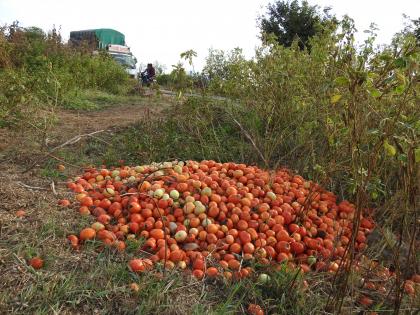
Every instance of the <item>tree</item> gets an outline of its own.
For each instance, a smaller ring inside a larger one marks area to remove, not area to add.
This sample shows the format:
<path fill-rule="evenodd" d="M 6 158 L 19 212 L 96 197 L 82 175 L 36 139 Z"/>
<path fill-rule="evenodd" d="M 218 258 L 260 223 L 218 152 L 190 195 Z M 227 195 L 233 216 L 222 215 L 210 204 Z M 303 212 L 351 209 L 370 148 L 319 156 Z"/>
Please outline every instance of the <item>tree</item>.
<path fill-rule="evenodd" d="M 420 17 L 416 19 L 414 19 L 410 18 L 410 16 L 403 14 L 404 22 L 404 29 L 399 33 L 397 33 L 395 37 L 397 38 L 400 36 L 405 36 L 407 35 L 414 36 L 416 40 L 418 48 L 420 45 Z"/>
<path fill-rule="evenodd" d="M 192 59 L 193 57 L 197 57 L 197 53 L 193 50 L 192 49 L 181 53 L 180 56 L 183 59 L 188 60 L 189 64 L 191 65 L 193 64 Z"/>
<path fill-rule="evenodd" d="M 415 19 L 417 20 L 411 20 L 412 24 L 412 32 L 413 34 L 416 38 L 418 43 L 420 43 L 420 18 Z"/>
<path fill-rule="evenodd" d="M 319 11 L 319 7 L 309 5 L 307 1 L 304 1 L 300 4 L 298 0 L 289 1 L 279 0 L 276 2 L 268 5 L 266 15 L 260 17 L 259 26 L 261 31 L 262 39 L 264 40 L 268 34 L 274 34 L 276 37 L 279 43 L 287 47 L 291 46 L 296 37 L 298 40 L 298 44 L 301 49 L 308 46 L 308 42 L 310 38 L 320 31 L 322 25 L 330 21 L 335 21 L 335 17 L 330 15 L 329 12 L 330 8 L 324 8 L 322 13 Z"/>
<path fill-rule="evenodd" d="M 415 34 L 417 39 L 420 41 L 420 18 L 416 19 L 418 20 L 413 21 L 416 27 Z"/>
<path fill-rule="evenodd" d="M 192 49 L 181 53 L 180 55 L 181 59 L 187 60 L 189 64 L 192 68 L 194 73 L 195 73 L 195 71 L 192 59 L 195 57 L 197 57 L 197 53 L 193 50 Z"/>

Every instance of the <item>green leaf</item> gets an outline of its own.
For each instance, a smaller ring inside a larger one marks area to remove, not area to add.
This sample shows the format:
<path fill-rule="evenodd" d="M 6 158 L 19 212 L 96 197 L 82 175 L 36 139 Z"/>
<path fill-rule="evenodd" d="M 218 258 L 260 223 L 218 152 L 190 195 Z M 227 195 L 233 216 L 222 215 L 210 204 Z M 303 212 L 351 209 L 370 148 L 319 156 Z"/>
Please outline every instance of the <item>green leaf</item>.
<path fill-rule="evenodd" d="M 379 56 L 380 59 L 384 61 L 388 61 L 392 59 L 392 56 L 388 54 L 383 54 Z"/>
<path fill-rule="evenodd" d="M 400 68 L 404 68 L 406 66 L 406 62 L 404 58 L 400 57 L 400 58 L 395 59 L 394 63 L 396 67 Z"/>
<path fill-rule="evenodd" d="M 370 95 L 375 98 L 377 98 L 381 96 L 382 94 L 378 89 L 374 88 L 370 88 L 369 91 Z"/>
<path fill-rule="evenodd" d="M 407 160 L 407 155 L 405 154 L 399 154 L 397 158 L 398 160 L 403 162 L 406 163 L 407 163 L 408 159 Z"/>
<path fill-rule="evenodd" d="M 331 103 L 334 104 L 338 102 L 342 97 L 342 95 L 338 94 L 334 95 L 331 97 Z"/>
<path fill-rule="evenodd" d="M 405 86 L 406 88 L 405 84 L 402 84 L 398 86 L 394 89 L 394 93 L 398 95 L 402 94 L 405 90 Z"/>
<path fill-rule="evenodd" d="M 374 79 L 379 77 L 379 74 L 378 74 L 374 72 L 369 72 L 368 71 L 367 76 L 369 79 Z"/>
<path fill-rule="evenodd" d="M 328 125 L 332 126 L 334 124 L 333 120 L 329 117 L 327 117 L 326 122 Z"/>
<path fill-rule="evenodd" d="M 396 76 L 397 80 L 400 82 L 405 84 L 406 80 L 406 78 L 402 73 L 398 72 L 397 71 Z"/>
<path fill-rule="evenodd" d="M 414 151 L 415 155 L 415 163 L 420 163 L 420 148 L 416 148 Z"/>
<path fill-rule="evenodd" d="M 349 81 L 346 77 L 342 76 L 338 77 L 334 80 L 334 82 L 335 84 L 341 86 L 347 85 L 349 82 Z"/>
<path fill-rule="evenodd" d="M 321 165 L 317 164 L 315 164 L 313 168 L 314 170 L 315 171 L 320 173 L 323 172 L 323 169 Z"/>
<path fill-rule="evenodd" d="M 387 140 L 385 140 L 383 145 L 385 150 L 386 154 L 390 156 L 395 156 L 396 153 L 396 149 L 393 145 L 389 144 Z"/>
<path fill-rule="evenodd" d="M 417 132 L 420 132 L 420 120 L 417 120 L 415 123 L 414 127 Z"/>

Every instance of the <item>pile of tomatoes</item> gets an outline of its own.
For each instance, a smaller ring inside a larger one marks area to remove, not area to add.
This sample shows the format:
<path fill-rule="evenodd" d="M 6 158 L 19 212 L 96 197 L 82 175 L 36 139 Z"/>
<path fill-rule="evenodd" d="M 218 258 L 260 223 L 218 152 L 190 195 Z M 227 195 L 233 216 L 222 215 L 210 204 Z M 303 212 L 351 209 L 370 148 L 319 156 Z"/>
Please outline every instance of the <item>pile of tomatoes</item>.
<path fill-rule="evenodd" d="M 80 205 L 79 211 L 83 215 L 93 215 L 95 222 L 81 231 L 79 235 L 67 236 L 71 246 L 76 249 L 86 240 L 100 240 L 105 245 L 124 251 L 129 241 L 139 241 L 139 258 L 130 260 L 129 267 L 135 272 L 141 272 L 152 268 L 159 261 L 167 268 L 190 268 L 196 278 L 223 276 L 227 278 L 236 277 L 246 277 L 252 273 L 252 262 L 267 265 L 286 262 L 300 267 L 303 272 L 311 270 L 336 271 L 352 238 L 352 229 L 355 216 L 355 206 L 346 201 L 338 202 L 336 196 L 318 185 L 286 170 L 268 171 L 250 165 L 230 163 L 220 163 L 206 160 L 201 162 L 191 161 L 178 161 L 132 167 L 126 166 L 109 169 L 89 168 L 80 176 L 68 183 L 68 187 L 76 193 L 76 198 Z M 366 246 L 366 236 L 374 227 L 372 220 L 366 217 L 360 217 L 360 229 L 355 237 L 355 250 L 363 250 Z"/>

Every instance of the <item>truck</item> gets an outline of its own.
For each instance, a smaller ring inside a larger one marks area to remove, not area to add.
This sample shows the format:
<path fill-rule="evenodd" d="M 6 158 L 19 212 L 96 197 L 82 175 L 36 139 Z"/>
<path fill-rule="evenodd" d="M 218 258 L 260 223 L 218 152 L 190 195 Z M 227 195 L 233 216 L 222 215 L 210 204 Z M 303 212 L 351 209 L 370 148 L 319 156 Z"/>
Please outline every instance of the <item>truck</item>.
<path fill-rule="evenodd" d="M 122 33 L 113 29 L 102 28 L 100 29 L 94 29 L 75 31 L 70 31 L 70 36 L 69 43 L 74 46 L 80 46 L 84 45 L 94 53 L 97 53 L 102 50 L 107 52 L 111 56 L 122 66 L 124 67 L 129 75 L 134 78 L 138 78 L 138 73 L 136 65 L 137 60 L 130 50 L 125 41 L 125 35 Z"/>

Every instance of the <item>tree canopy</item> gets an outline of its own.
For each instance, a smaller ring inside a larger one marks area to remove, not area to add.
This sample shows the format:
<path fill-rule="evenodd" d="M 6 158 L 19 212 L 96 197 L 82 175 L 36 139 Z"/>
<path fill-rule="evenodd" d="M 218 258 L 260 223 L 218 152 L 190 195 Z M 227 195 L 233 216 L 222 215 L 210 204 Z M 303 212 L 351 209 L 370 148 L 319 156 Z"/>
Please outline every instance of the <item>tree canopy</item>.
<path fill-rule="evenodd" d="M 308 46 L 308 40 L 318 32 L 323 24 L 334 19 L 329 13 L 330 8 L 324 8 L 322 12 L 318 6 L 310 6 L 307 1 L 301 1 L 295 0 L 291 1 L 279 0 L 267 6 L 267 12 L 264 16 L 260 17 L 259 25 L 263 41 L 267 34 L 274 34 L 276 37 L 279 43 L 287 47 L 291 46 L 296 37 L 298 40 L 298 44 L 301 49 Z"/>
<path fill-rule="evenodd" d="M 413 26 L 413 33 L 415 37 L 416 37 L 418 42 L 420 42 L 420 17 L 415 20 L 412 20 Z"/>

